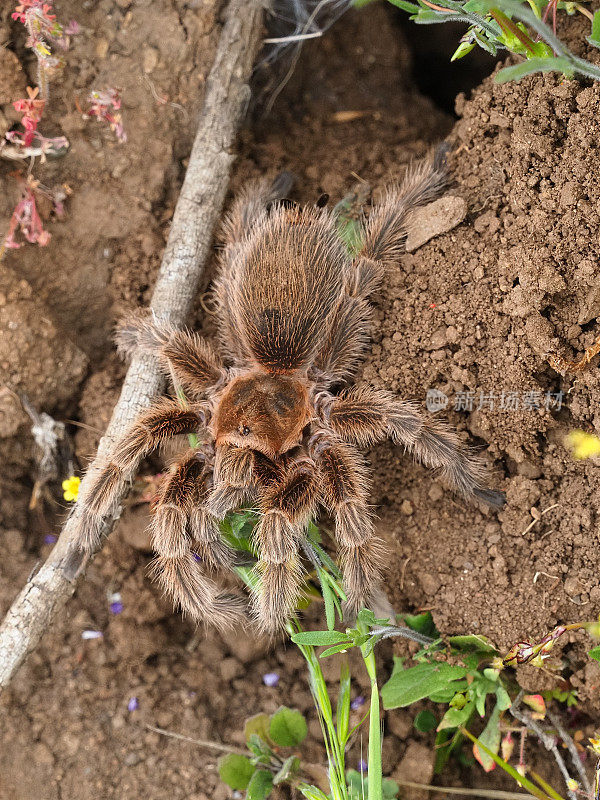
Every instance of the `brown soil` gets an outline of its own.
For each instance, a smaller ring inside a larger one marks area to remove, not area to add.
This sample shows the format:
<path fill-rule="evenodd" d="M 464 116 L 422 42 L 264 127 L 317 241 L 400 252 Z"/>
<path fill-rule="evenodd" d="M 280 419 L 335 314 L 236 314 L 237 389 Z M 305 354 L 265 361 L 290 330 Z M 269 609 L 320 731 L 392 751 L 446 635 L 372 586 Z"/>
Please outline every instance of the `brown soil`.
<path fill-rule="evenodd" d="M 252 176 L 287 168 L 297 175 L 296 199 L 307 203 L 326 191 L 337 201 L 359 175 L 377 188 L 402 173 L 402 166 L 448 134 L 454 143 L 452 193 L 466 198 L 469 215 L 459 227 L 406 256 L 377 298 L 373 344 L 362 377 L 422 403 L 431 387 L 449 395 L 449 419 L 483 450 L 509 503 L 500 515 L 466 507 L 389 444 L 368 453 L 375 473 L 373 499 L 392 558 L 386 588 L 398 611 L 429 607 L 443 633 L 484 632 L 501 647 L 548 632 L 555 624 L 598 616 L 597 467 L 572 461 L 562 442 L 571 427 L 597 428 L 598 377 L 595 365 L 576 379 L 563 380 L 546 363 L 549 351 L 571 358 L 594 340 L 598 301 L 594 269 L 599 247 L 600 191 L 594 178 L 600 90 L 552 77 L 534 78 L 507 87 L 486 80 L 469 101 L 459 98 L 457 124 L 414 91 L 409 82 L 409 57 L 386 9 L 371 6 L 360 15 L 350 13 L 329 34 L 305 47 L 297 68 L 268 117 L 258 107 L 253 122 L 242 134 L 232 191 Z M 110 329 L 121 312 L 148 303 L 218 33 L 217 4 L 137 3 L 104 1 L 96 4 L 57 3 L 60 19 L 77 18 L 83 28 L 54 87 L 46 131 L 71 139 L 69 154 L 39 171 L 45 185 L 68 183 L 73 191 L 64 221 L 48 221 L 54 239 L 47 248 L 28 246 L 8 254 L 2 276 L 0 318 L 13 333 L 2 347 L 1 371 L 10 391 L 0 395 L 0 452 L 11 466 L 2 477 L 0 557 L 0 602 L 6 608 L 34 566 L 50 549 L 41 539 L 60 507 L 40 518 L 27 510 L 34 461 L 28 426 L 13 393 L 25 393 L 42 410 L 83 423 L 75 439 L 81 464 L 92 454 L 117 397 L 124 370 L 110 346 Z M 308 760 L 323 761 L 318 727 L 299 654 L 282 644 L 272 647 L 250 635 L 198 630 L 174 613 L 147 578 L 146 504 L 129 507 L 62 618 L 24 666 L 1 702 L 4 729 L 0 760 L 0 800 L 123 798 L 223 800 L 231 795 L 217 780 L 214 753 L 146 730 L 149 723 L 194 737 L 240 744 L 244 717 L 286 703 L 309 713 L 310 736 L 304 753 Z M 388 714 L 384 750 L 386 773 L 427 778 L 433 740 L 413 730 L 410 712 Z M 93 121 L 83 122 L 75 104 L 93 86 L 121 86 L 128 143 L 120 146 Z M 477 409 L 480 394 L 560 391 L 566 392 L 562 411 Z M 564 665 L 588 712 L 597 707 L 599 669 L 585 661 L 581 640 L 564 649 Z M 33 71 L 15 27 L 0 19 L 0 35 L 31 77 Z M 10 165 L 0 167 L 7 188 L 0 213 L 7 220 L 15 197 Z M 474 411 L 452 411 L 457 392 L 475 392 Z M 194 323 L 210 335 L 215 325 L 198 300 Z M 445 781 L 490 783 L 474 770 L 444 776 Z M 111 615 L 106 597 L 115 590 L 122 594 L 123 614 Z M 260 676 L 273 670 L 282 674 L 278 688 L 264 687 Z M 365 674 L 357 665 L 354 694 L 366 693 Z M 0 75 L 17 82 L 7 56 L 0 63 Z M 523 684 L 539 690 L 539 674 L 523 674 Z M 380 650 L 382 675 L 390 668 L 390 650 Z M 82 641 L 85 629 L 103 631 L 103 639 Z M 362 111 L 352 122 L 341 122 L 337 112 Z M 584 33 L 574 22 L 568 33 L 573 45 Z M 557 505 L 530 528 L 532 514 Z M 330 661 L 327 678 L 336 683 L 336 664 Z M 132 696 L 138 697 L 139 710 L 126 710 Z M 359 743 L 348 758 L 356 766 Z"/>

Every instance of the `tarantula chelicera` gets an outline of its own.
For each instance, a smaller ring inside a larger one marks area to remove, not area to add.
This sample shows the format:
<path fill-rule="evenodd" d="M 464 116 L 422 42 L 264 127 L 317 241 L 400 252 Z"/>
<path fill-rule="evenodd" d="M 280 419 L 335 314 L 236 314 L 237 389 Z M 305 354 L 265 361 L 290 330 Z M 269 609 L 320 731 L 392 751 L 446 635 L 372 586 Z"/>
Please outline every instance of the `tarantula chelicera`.
<path fill-rule="evenodd" d="M 397 262 L 403 250 L 411 209 L 435 198 L 445 185 L 445 170 L 438 156 L 410 169 L 400 187 L 390 189 L 362 225 L 360 251 L 352 258 L 338 233 L 335 214 L 321 208 L 294 209 L 279 200 L 287 190 L 285 179 L 250 185 L 235 202 L 224 226 L 225 242 L 215 291 L 222 358 L 200 336 L 147 316 L 134 316 L 121 327 L 117 342 L 125 353 L 138 348 L 154 353 L 184 399 L 163 399 L 141 414 L 130 430 L 116 443 L 79 502 L 77 544 L 83 548 L 94 548 L 103 516 L 116 512 L 116 487 L 132 475 L 141 458 L 176 434 L 196 433 L 201 443 L 173 464 L 153 510 L 151 525 L 155 575 L 174 601 L 191 616 L 223 626 L 244 616 L 243 601 L 218 587 L 202 567 L 230 567 L 233 553 L 220 537 L 219 523 L 229 511 L 250 504 L 261 512 L 253 534 L 258 561 L 259 587 L 253 598 L 254 616 L 262 630 L 277 631 L 295 606 L 303 575 L 299 555 L 308 522 L 322 506 L 333 516 L 348 603 L 352 611 L 369 602 L 380 576 L 381 546 L 375 535 L 369 509 L 369 474 L 359 449 L 389 437 L 428 467 L 437 468 L 448 485 L 467 498 L 502 506 L 502 494 L 483 488 L 483 463 L 462 447 L 454 431 L 436 419 L 428 419 L 412 404 L 363 384 L 348 388 L 364 349 L 370 316 L 369 295 L 378 287 L 386 269 Z"/>

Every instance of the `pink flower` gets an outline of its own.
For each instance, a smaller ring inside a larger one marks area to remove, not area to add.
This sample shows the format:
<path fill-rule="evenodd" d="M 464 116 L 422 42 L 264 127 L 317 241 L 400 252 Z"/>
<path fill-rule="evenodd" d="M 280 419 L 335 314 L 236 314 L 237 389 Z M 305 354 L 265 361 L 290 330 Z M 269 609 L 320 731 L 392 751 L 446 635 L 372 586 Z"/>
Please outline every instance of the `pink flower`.
<path fill-rule="evenodd" d="M 19 249 L 24 242 L 19 242 L 14 238 L 19 230 L 27 242 L 36 243 L 40 246 L 46 246 L 51 238 L 51 234 L 45 230 L 36 206 L 35 190 L 37 183 L 31 179 L 24 186 L 21 198 L 14 209 L 9 225 L 9 229 L 4 242 L 5 247 L 11 249 Z"/>
<path fill-rule="evenodd" d="M 38 124 L 42 116 L 45 105 L 45 100 L 38 98 L 39 88 L 32 89 L 31 87 L 27 87 L 28 97 L 13 102 L 14 109 L 23 115 L 21 122 L 25 130 L 25 134 L 23 138 L 24 146 L 29 147 L 33 142 Z"/>
<path fill-rule="evenodd" d="M 127 141 L 127 136 L 124 130 L 121 119 L 121 114 L 117 113 L 121 107 L 120 89 L 109 88 L 100 91 L 96 90 L 91 91 L 88 99 L 91 104 L 90 109 L 85 113 L 89 117 L 95 117 L 103 120 L 107 122 L 119 141 L 123 143 Z"/>

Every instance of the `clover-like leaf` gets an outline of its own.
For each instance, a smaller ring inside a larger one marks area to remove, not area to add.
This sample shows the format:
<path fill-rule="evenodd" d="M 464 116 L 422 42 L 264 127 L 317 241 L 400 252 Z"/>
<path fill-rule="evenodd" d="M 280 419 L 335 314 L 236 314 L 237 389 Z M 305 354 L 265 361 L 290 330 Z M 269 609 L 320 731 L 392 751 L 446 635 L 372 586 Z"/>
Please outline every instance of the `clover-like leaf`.
<path fill-rule="evenodd" d="M 295 709 L 291 709 L 286 707 L 280 707 L 271 717 L 269 734 L 271 739 L 279 746 L 290 747 L 296 746 L 304 740 L 307 734 L 307 724 L 305 719 L 301 712 Z"/>
<path fill-rule="evenodd" d="M 245 790 L 248 786 L 255 769 L 249 759 L 241 755 L 231 753 L 220 758 L 218 762 L 218 769 L 221 780 L 234 790 Z"/>

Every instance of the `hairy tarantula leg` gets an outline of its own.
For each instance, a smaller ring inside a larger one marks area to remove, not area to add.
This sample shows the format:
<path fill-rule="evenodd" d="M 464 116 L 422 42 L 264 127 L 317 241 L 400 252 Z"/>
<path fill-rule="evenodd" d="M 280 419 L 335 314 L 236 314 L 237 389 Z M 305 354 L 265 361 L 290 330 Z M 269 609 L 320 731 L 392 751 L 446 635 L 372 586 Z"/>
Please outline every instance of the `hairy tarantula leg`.
<path fill-rule="evenodd" d="M 313 461 L 295 463 L 282 481 L 266 490 L 261 498 L 262 516 L 255 529 L 254 534 L 259 556 L 257 570 L 260 576 L 260 585 L 253 599 L 253 610 L 259 627 L 265 632 L 274 633 L 280 630 L 295 607 L 298 598 L 302 572 L 298 555 L 298 550 L 305 528 L 314 512 L 317 493 Z"/>
<path fill-rule="evenodd" d="M 380 578 L 383 549 L 381 542 L 374 534 L 372 519 L 367 503 L 369 483 L 361 455 L 349 444 L 331 439 L 326 436 L 316 438 L 316 450 L 321 501 L 334 514 L 336 535 L 349 610 L 354 613 L 372 600 Z"/>
<path fill-rule="evenodd" d="M 233 552 L 222 538 L 217 520 L 202 504 L 206 497 L 205 481 L 207 477 L 202 455 L 197 450 L 191 450 L 180 459 L 171 469 L 171 473 L 161 490 L 159 499 L 153 513 L 151 525 L 152 535 L 162 541 L 168 542 L 174 537 L 184 540 L 190 539 L 190 545 L 209 566 L 216 568 L 231 568 Z"/>
<path fill-rule="evenodd" d="M 337 398 L 330 397 L 321 407 L 324 422 L 344 440 L 366 446 L 389 437 L 396 443 L 404 445 L 416 460 L 428 467 L 438 469 L 447 484 L 467 499 L 477 499 L 490 506 L 499 508 L 503 506 L 505 499 L 503 492 L 486 489 L 483 485 L 486 473 L 483 461 L 463 446 L 454 430 L 442 421 L 425 417 L 414 404 L 399 400 L 386 392 L 365 387 L 358 387 Z"/>
<path fill-rule="evenodd" d="M 214 472 L 215 485 L 206 502 L 206 507 L 217 519 L 222 520 L 229 511 L 242 507 L 254 494 L 258 487 L 265 488 L 282 479 L 283 471 L 280 466 L 257 451 L 233 446 L 223 446 L 218 448 Z"/>
<path fill-rule="evenodd" d="M 97 544 L 102 521 L 105 516 L 116 512 L 115 503 L 118 487 L 121 481 L 128 480 L 141 459 L 168 439 L 178 434 L 195 432 L 204 425 L 204 416 L 202 410 L 183 409 L 176 402 L 164 399 L 160 401 L 139 416 L 133 425 L 114 445 L 105 465 L 98 470 L 86 491 L 80 495 L 75 511 L 78 523 L 74 537 L 75 544 L 80 548 L 86 550 L 93 550 Z"/>
<path fill-rule="evenodd" d="M 244 606 L 242 598 L 220 591 L 214 582 L 203 574 L 192 550 L 193 544 L 200 544 L 204 553 L 212 563 L 225 566 L 229 563 L 227 547 L 220 539 L 218 526 L 204 527 L 201 531 L 193 523 L 193 510 L 202 495 L 203 466 L 195 452 L 190 452 L 177 463 L 162 489 L 151 523 L 152 546 L 157 554 L 151 568 L 151 574 L 177 606 L 196 620 L 209 620 L 219 627 L 227 627 L 244 619 Z"/>
<path fill-rule="evenodd" d="M 209 387 L 219 385 L 225 380 L 226 372 L 220 360 L 208 343 L 196 334 L 184 329 L 178 329 L 165 320 L 157 319 L 145 312 L 129 316 L 121 322 L 115 337 L 119 351 L 124 355 L 130 355 L 137 348 L 156 355 L 163 371 L 182 387 L 183 391 L 193 400 L 200 399 Z"/>
<path fill-rule="evenodd" d="M 248 498 L 252 487 L 254 463 L 254 452 L 248 448 L 240 448 L 232 446 L 223 446 L 217 448 L 214 472 L 214 486 L 206 502 L 206 508 L 217 520 L 223 520 L 229 511 L 241 507 Z"/>
<path fill-rule="evenodd" d="M 397 263 L 405 250 L 405 244 L 412 210 L 433 200 L 441 194 L 447 184 L 447 173 L 445 165 L 445 158 L 448 146 L 444 144 L 439 147 L 434 156 L 409 167 L 400 186 L 388 188 L 382 201 L 374 207 L 364 228 L 362 248 L 354 262 L 355 276 L 355 284 L 350 293 L 365 298 L 379 287 L 385 269 Z"/>
<path fill-rule="evenodd" d="M 222 234 L 227 246 L 239 242 L 265 211 L 270 204 L 286 197 L 293 185 L 294 179 L 291 173 L 283 171 L 274 180 L 263 179 L 247 184 L 236 197 L 222 226 Z"/>

